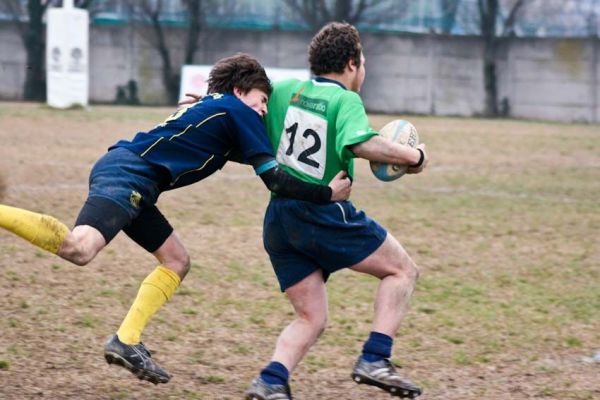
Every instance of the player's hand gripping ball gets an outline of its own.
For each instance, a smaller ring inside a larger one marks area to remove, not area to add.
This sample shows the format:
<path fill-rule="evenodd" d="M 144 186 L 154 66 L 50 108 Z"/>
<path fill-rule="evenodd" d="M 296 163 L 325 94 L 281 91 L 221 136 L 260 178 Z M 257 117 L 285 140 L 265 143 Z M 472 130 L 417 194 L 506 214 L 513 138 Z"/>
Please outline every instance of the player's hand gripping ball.
<path fill-rule="evenodd" d="M 390 122 L 383 127 L 378 133 L 394 142 L 416 148 L 419 143 L 419 137 L 416 128 L 408 121 L 399 119 Z M 403 176 L 408 170 L 408 165 L 404 165 L 390 164 L 370 161 L 370 166 L 372 171 L 376 178 L 383 181 L 393 181 Z"/>

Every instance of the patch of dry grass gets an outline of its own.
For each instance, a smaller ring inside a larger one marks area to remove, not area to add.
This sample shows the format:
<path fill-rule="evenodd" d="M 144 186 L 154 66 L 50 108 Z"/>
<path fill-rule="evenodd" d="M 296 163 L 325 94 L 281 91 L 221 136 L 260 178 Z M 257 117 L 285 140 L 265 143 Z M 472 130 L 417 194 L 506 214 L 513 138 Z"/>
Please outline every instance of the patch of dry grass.
<path fill-rule="evenodd" d="M 2 201 L 4 199 L 6 190 L 6 182 L 4 176 L 1 172 L 0 174 L 0 201 Z"/>

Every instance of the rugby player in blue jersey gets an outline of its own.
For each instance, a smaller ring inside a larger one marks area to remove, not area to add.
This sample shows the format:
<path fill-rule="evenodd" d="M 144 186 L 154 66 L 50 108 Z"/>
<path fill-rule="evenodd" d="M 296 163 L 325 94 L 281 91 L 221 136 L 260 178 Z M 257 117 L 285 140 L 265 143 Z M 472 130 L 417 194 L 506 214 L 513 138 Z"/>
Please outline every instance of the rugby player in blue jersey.
<path fill-rule="evenodd" d="M 155 205 L 160 193 L 198 182 L 222 168 L 227 161 L 232 160 L 252 165 L 269 190 L 279 195 L 319 203 L 348 199 L 351 188 L 350 180 L 341 172 L 327 186 L 303 182 L 280 169 L 273 156 L 273 151 L 261 118 L 267 113 L 267 102 L 272 88 L 263 68 L 254 58 L 243 53 L 218 61 L 209 75 L 208 95 L 194 105 L 180 109 L 155 128 L 138 134 L 130 141 L 122 140 L 110 147 L 108 152 L 96 162 L 89 177 L 89 194 L 72 230 L 54 217 L 0 204 L 0 226 L 20 236 L 41 248 L 78 265 L 86 265 L 122 230 L 139 245 L 156 257 L 160 265 L 144 279 L 135 300 L 117 333 L 109 338 L 104 349 L 107 362 L 125 367 L 140 378 L 157 384 L 169 382 L 170 375 L 156 363 L 140 340 L 141 333 L 149 320 L 173 294 L 190 268 L 190 257 L 170 224 Z"/>

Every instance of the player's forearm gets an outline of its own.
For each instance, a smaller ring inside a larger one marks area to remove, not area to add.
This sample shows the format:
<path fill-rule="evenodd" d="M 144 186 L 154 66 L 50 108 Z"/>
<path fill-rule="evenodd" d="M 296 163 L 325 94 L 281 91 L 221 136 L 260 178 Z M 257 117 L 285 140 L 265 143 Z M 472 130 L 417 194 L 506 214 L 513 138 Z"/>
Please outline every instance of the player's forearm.
<path fill-rule="evenodd" d="M 351 149 L 356 156 L 371 161 L 402 165 L 414 165 L 418 163 L 420 159 L 420 152 L 416 149 L 408 146 L 395 143 L 381 136 L 373 136 L 368 140 L 354 145 Z"/>
<path fill-rule="evenodd" d="M 303 181 L 289 174 L 278 166 L 276 161 L 272 156 L 265 154 L 260 154 L 251 158 L 249 161 L 268 189 L 280 196 L 307 201 L 319 204 L 325 204 L 331 202 L 332 192 L 332 187 L 309 183 Z"/>
<path fill-rule="evenodd" d="M 278 167 L 274 167 L 259 175 L 269 190 L 280 196 L 307 201 L 319 204 L 325 204 L 330 202 L 332 194 L 332 189 L 328 186 L 308 183 L 294 177 Z"/>

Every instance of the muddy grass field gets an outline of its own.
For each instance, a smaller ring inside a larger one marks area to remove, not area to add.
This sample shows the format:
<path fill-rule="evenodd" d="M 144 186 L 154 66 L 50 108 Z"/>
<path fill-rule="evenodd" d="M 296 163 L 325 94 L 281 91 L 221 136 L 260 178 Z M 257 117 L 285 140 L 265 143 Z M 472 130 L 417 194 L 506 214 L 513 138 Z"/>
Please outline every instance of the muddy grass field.
<path fill-rule="evenodd" d="M 427 142 L 432 162 L 425 173 L 385 184 L 373 178 L 366 162 L 358 162 L 352 201 L 393 232 L 419 265 L 422 272 L 408 316 L 396 338 L 393 359 L 403 373 L 424 387 L 423 399 L 600 399 L 600 364 L 589 359 L 600 347 L 600 126 L 444 118 L 408 117 L 418 127 L 422 142 Z M 118 328 L 144 277 L 156 266 L 155 260 L 121 233 L 88 267 L 76 267 L 0 230 L 0 399 L 241 399 L 248 384 L 270 358 L 277 334 L 292 318 L 291 306 L 280 292 L 261 242 L 262 218 L 269 195 L 249 167 L 232 164 L 202 183 L 161 196 L 159 205 L 187 245 L 193 261 L 191 272 L 171 301 L 151 321 L 142 338 L 158 361 L 175 376 L 168 385 L 154 386 L 117 367 L 109 367 L 102 357 L 103 341 Z M 172 109 L 93 107 L 89 110 L 53 111 L 37 104 L 0 103 L 0 173 L 5 186 L 3 203 L 54 215 L 71 227 L 87 192 L 87 175 L 93 163 L 113 142 L 160 123 Z M 374 388 L 355 385 L 348 375 L 369 330 L 376 279 L 346 271 L 335 274 L 328 284 L 330 308 L 329 328 L 292 376 L 291 385 L 296 399 L 386 399 L 390 396 Z M 372 116 L 374 128 L 398 116 Z"/>

